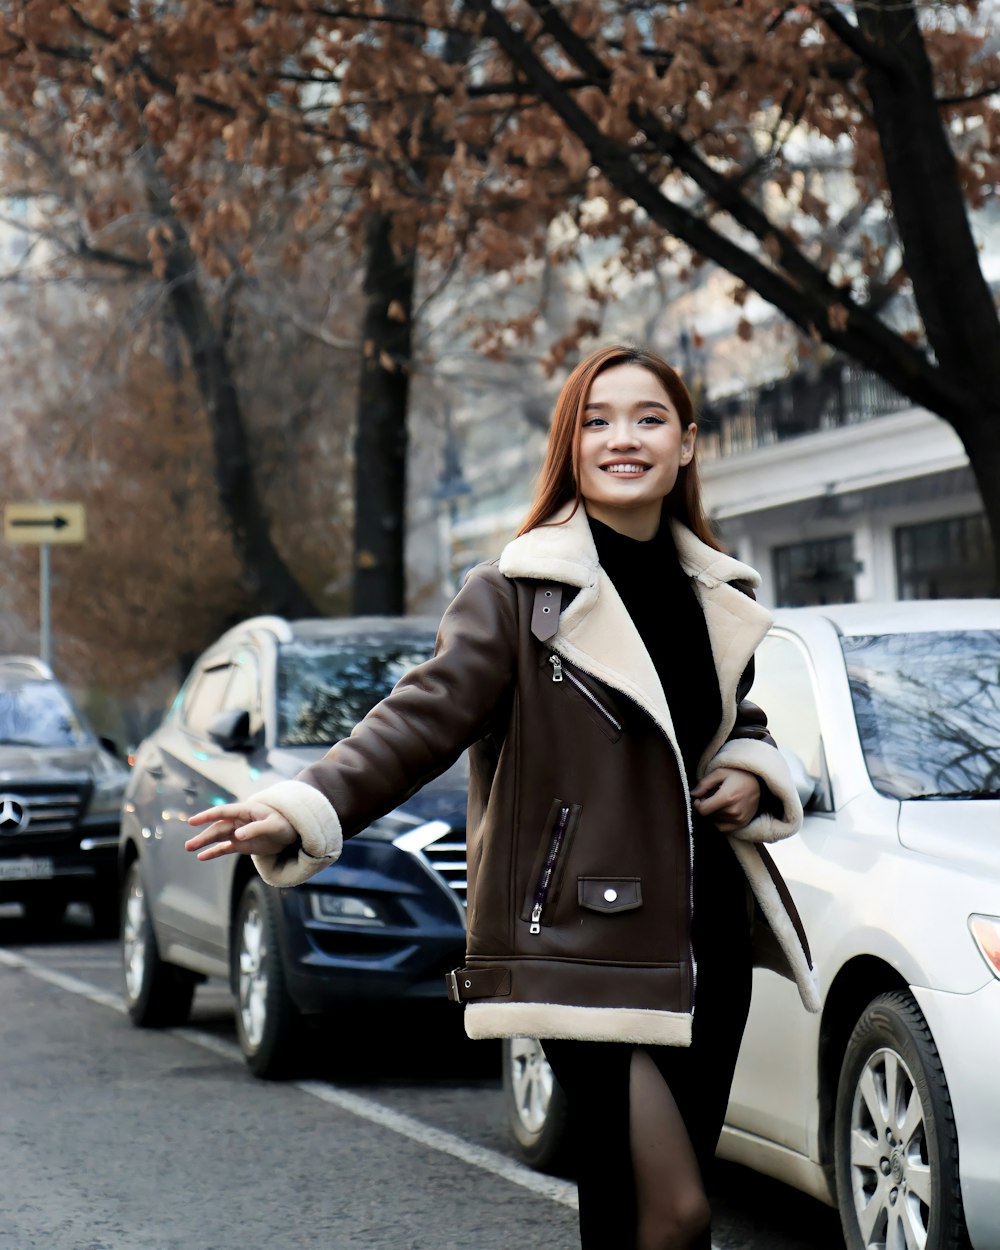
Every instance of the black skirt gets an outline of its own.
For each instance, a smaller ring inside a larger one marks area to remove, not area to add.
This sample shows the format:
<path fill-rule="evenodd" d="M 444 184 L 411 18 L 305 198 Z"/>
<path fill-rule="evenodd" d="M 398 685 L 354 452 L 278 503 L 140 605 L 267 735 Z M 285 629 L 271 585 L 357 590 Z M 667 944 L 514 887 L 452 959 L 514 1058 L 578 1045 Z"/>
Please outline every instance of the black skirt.
<path fill-rule="evenodd" d="M 645 1046 L 672 1093 L 689 1134 L 707 1188 L 725 1115 L 732 1079 L 749 1008 L 752 974 L 747 886 L 744 875 L 723 834 L 704 822 L 697 822 L 695 836 L 693 945 L 697 968 L 692 1038 L 690 1047 Z M 567 1097 L 579 1192 L 583 1250 L 602 1250 L 634 1244 L 636 1215 L 629 1132 L 629 1091 L 632 1044 L 547 1040 L 541 1045 Z"/>

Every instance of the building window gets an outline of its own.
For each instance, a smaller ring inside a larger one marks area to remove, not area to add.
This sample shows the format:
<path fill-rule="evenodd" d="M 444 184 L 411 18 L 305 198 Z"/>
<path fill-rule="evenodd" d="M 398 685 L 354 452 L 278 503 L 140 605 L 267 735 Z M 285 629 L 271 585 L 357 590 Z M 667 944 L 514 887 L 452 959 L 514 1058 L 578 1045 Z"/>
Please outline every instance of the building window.
<path fill-rule="evenodd" d="M 993 546 L 985 515 L 977 514 L 897 528 L 895 534 L 897 593 L 900 599 L 970 598 L 988 596 L 994 592 L 995 582 Z"/>
<path fill-rule="evenodd" d="M 856 567 L 852 535 L 792 544 L 775 548 L 773 554 L 777 606 L 804 606 L 855 601 L 855 580 Z"/>

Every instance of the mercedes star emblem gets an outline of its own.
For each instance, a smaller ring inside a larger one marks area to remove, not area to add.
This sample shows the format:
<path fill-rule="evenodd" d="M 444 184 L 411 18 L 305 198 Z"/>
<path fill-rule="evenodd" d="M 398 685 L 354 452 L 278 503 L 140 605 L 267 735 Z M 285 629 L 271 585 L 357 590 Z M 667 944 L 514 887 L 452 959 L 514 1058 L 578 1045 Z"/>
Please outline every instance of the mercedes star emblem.
<path fill-rule="evenodd" d="M 22 803 L 14 796 L 4 793 L 0 798 L 0 833 L 19 832 L 26 828 L 30 818 Z"/>

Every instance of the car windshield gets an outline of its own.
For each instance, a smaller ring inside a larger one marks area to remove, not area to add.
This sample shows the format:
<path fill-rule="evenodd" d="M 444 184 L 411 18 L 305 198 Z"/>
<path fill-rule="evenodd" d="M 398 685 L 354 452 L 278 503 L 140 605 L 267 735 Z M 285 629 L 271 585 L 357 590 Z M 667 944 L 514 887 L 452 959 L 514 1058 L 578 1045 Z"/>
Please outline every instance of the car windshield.
<path fill-rule="evenodd" d="M 957 630 L 848 637 L 842 640 L 862 747 L 873 784 L 882 793 L 898 799 L 998 797 L 1000 780 L 1000 632 Z"/>
<path fill-rule="evenodd" d="M 91 745 L 92 738 L 59 686 L 44 681 L 27 681 L 22 683 L 0 685 L 0 745 L 20 745 L 34 747 L 70 747 Z"/>
<path fill-rule="evenodd" d="M 397 638 L 357 638 L 286 643 L 280 646 L 278 668 L 278 743 L 284 746 L 329 745 L 349 735 L 356 723 L 393 688 L 397 681 L 411 668 L 431 657 L 435 641 L 432 635 L 416 636 L 411 634 Z"/>

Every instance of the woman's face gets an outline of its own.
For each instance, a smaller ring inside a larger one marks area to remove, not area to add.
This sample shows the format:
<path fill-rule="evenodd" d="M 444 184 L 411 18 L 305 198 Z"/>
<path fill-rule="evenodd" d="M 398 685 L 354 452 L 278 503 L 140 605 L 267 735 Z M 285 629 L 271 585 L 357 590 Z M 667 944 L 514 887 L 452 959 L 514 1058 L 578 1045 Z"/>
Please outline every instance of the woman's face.
<path fill-rule="evenodd" d="M 593 381 L 584 410 L 580 440 L 579 486 L 588 514 L 619 530 L 640 528 L 654 534 L 659 521 L 662 499 L 674 488 L 680 467 L 691 462 L 697 428 L 693 422 L 683 429 L 676 408 L 658 378 L 640 365 L 628 363 L 608 368 Z"/>

